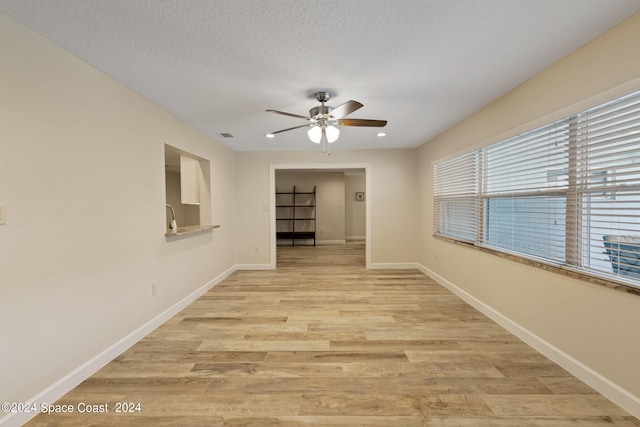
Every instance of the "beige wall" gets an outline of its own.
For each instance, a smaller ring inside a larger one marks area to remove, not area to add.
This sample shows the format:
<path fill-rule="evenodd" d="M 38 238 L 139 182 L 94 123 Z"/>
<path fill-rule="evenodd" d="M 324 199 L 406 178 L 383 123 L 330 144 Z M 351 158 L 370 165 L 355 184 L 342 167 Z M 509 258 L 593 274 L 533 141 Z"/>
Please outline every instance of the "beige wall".
<path fill-rule="evenodd" d="M 423 227 L 421 242 L 422 264 L 500 313 L 634 395 L 640 397 L 640 333 L 640 297 L 555 274 L 432 238 L 432 162 L 512 129 L 526 130 L 527 125 L 581 101 L 640 77 L 640 51 L 637 44 L 640 39 L 640 13 L 634 16 L 429 142 L 419 149 L 420 215 Z"/>
<path fill-rule="evenodd" d="M 25 402 L 235 264 L 234 252 L 235 154 L 11 19 L 0 12 L 0 204 L 6 205 L 6 225 L 0 225 L 0 319 L 2 343 L 0 350 L 0 401 Z M 165 199 L 164 146 L 165 142 L 211 161 L 212 219 L 223 228 L 188 237 L 165 239 Z M 151 296 L 151 283 L 158 283 L 158 296 Z"/>
<path fill-rule="evenodd" d="M 345 218 L 346 216 L 345 231 L 347 240 L 361 240 L 365 238 L 366 228 L 366 218 L 365 201 L 359 201 L 355 199 L 355 192 L 365 192 L 365 198 L 366 194 L 365 188 L 366 182 L 364 174 L 351 174 L 347 173 L 345 176 Z"/>
<path fill-rule="evenodd" d="M 316 242 L 321 243 L 325 241 L 333 242 L 345 240 L 345 210 L 344 206 L 345 192 L 344 173 L 340 172 L 294 172 L 281 170 L 276 172 L 276 191 L 291 192 L 295 184 L 297 191 L 312 191 L 316 185 Z"/>
<path fill-rule="evenodd" d="M 418 258 L 418 243 L 416 230 L 419 226 L 417 191 L 418 176 L 416 150 L 398 150 L 334 151 L 330 157 L 324 157 L 320 151 L 298 152 L 236 152 L 237 208 L 236 216 L 238 233 L 237 248 L 237 259 L 240 264 L 270 264 L 270 258 L 269 177 L 271 165 L 305 165 L 312 169 L 318 165 L 369 164 L 372 191 L 371 198 L 371 262 L 376 263 L 399 263 L 416 262 Z"/>

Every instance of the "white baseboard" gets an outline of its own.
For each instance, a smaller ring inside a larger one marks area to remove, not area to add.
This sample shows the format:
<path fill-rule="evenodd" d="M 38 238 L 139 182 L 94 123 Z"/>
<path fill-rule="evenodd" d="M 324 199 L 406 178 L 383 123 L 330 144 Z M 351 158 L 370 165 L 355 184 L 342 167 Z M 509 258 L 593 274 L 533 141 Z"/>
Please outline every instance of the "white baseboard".
<path fill-rule="evenodd" d="M 370 269 L 420 269 L 421 265 L 417 263 L 370 263 L 368 267 Z"/>
<path fill-rule="evenodd" d="M 610 380 L 530 331 L 502 314 L 423 265 L 418 264 L 418 268 L 425 274 L 484 314 L 542 354 L 603 395 L 635 417 L 640 419 L 640 398 Z"/>
<path fill-rule="evenodd" d="M 111 361 L 182 310 L 206 292 L 218 284 L 236 270 L 235 265 L 220 274 L 155 317 L 115 343 L 102 352 L 87 361 L 38 394 L 27 401 L 36 403 L 39 409 L 41 403 L 53 403 L 77 386 Z M 10 413 L 0 419 L 0 427 L 19 427 L 39 413 Z"/>
<path fill-rule="evenodd" d="M 346 241 L 362 241 L 366 240 L 366 236 L 347 236 L 345 237 Z"/>
<path fill-rule="evenodd" d="M 346 244 L 346 240 L 342 239 L 343 240 L 316 240 L 316 245 L 333 244 Z"/>

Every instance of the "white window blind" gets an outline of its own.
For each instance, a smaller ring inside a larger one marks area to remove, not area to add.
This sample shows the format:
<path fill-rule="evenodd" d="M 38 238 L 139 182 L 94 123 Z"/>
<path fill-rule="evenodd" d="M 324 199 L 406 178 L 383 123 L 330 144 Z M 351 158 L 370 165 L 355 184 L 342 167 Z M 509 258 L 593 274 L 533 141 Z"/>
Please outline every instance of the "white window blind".
<path fill-rule="evenodd" d="M 566 205 L 568 185 L 568 141 L 569 125 L 563 121 L 507 140 L 484 149 L 483 175 L 485 179 L 484 192 L 484 243 L 510 251 L 527 254 L 557 261 L 564 261 L 565 251 L 566 222 L 564 216 Z"/>
<path fill-rule="evenodd" d="M 585 112 L 578 117 L 576 154 L 577 160 L 577 215 L 581 230 L 581 241 L 577 251 L 581 261 L 577 267 L 623 278 L 630 278 L 640 282 L 640 93 L 636 93 Z"/>
<path fill-rule="evenodd" d="M 438 235 L 481 245 L 550 263 L 569 266 L 591 274 L 617 279 L 640 287 L 640 91 L 624 97 L 465 155 L 434 165 L 434 233 Z"/>
<path fill-rule="evenodd" d="M 434 166 L 434 197 L 436 202 L 434 206 L 434 225 L 441 235 L 465 241 L 476 242 L 478 235 L 478 205 L 479 201 L 478 194 L 478 166 L 477 153 L 471 153 Z"/>

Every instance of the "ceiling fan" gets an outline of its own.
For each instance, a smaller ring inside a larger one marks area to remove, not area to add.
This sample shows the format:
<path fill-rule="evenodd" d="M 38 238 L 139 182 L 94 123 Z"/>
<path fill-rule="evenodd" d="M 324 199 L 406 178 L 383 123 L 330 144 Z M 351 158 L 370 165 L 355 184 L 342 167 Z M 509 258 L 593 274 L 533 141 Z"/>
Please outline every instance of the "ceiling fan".
<path fill-rule="evenodd" d="M 355 119 L 345 118 L 346 116 L 363 107 L 363 104 L 353 100 L 348 101 L 334 108 L 325 105 L 331 97 L 331 93 L 326 91 L 319 91 L 314 94 L 315 97 L 322 105 L 314 107 L 309 110 L 309 117 L 270 109 L 265 111 L 288 116 L 303 119 L 310 123 L 269 133 L 266 136 L 271 138 L 278 134 L 296 129 L 308 127 L 308 136 L 311 141 L 318 144 L 322 144 L 323 152 L 326 156 L 330 155 L 330 144 L 336 141 L 339 136 L 339 130 L 336 126 L 383 127 L 387 124 L 387 120 Z"/>

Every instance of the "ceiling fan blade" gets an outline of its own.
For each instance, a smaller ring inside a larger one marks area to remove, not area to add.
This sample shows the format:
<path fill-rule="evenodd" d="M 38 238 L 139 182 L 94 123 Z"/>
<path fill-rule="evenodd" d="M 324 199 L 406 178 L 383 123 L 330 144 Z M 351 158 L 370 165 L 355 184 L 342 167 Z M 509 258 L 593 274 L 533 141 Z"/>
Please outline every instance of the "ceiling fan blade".
<path fill-rule="evenodd" d="M 278 114 L 292 117 L 299 118 L 306 120 L 310 120 L 310 118 L 305 116 L 290 113 L 274 110 L 268 109 L 267 112 L 272 112 Z"/>
<path fill-rule="evenodd" d="M 363 107 L 363 104 L 353 100 L 350 100 L 338 106 L 331 110 L 330 115 L 336 119 L 340 119 L 346 116 Z"/>
<path fill-rule="evenodd" d="M 289 128 L 280 130 L 278 131 L 272 132 L 269 134 L 276 134 L 285 132 L 301 128 L 313 126 L 312 124 L 304 124 L 306 125 L 302 125 Z"/>
<path fill-rule="evenodd" d="M 337 125 L 347 126 L 351 126 L 374 127 L 382 127 L 386 126 L 387 122 L 386 120 L 381 120 L 359 119 L 342 119 L 337 121 Z"/>

